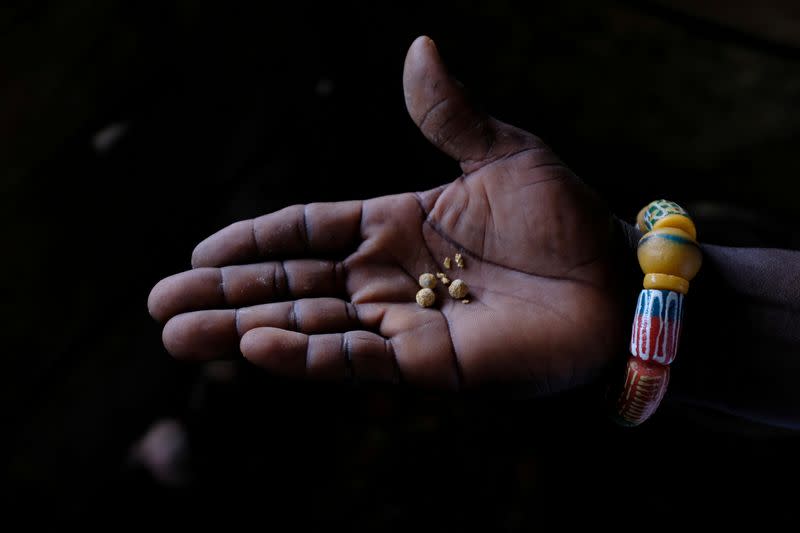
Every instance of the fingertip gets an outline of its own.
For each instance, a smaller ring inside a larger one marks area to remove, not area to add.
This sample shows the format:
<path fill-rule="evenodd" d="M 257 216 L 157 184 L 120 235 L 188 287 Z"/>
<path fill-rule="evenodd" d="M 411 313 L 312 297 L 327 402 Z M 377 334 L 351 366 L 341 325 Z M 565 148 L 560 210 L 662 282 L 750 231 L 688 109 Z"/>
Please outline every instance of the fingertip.
<path fill-rule="evenodd" d="M 192 253 L 191 262 L 192 268 L 217 267 L 227 264 L 236 264 L 256 258 L 258 254 L 258 248 L 255 242 L 253 220 L 243 220 L 232 224 L 218 231 L 197 244 Z"/>
<path fill-rule="evenodd" d="M 196 245 L 191 254 L 191 268 L 195 269 L 207 267 L 216 267 L 221 266 L 219 261 L 215 253 L 214 241 L 212 240 L 213 234 Z"/>
<path fill-rule="evenodd" d="M 256 355 L 258 355 L 258 343 L 259 337 L 258 330 L 264 328 L 255 328 L 245 332 L 240 338 L 239 347 L 242 354 L 245 358 L 257 364 Z"/>
<path fill-rule="evenodd" d="M 406 61 L 410 59 L 414 60 L 432 54 L 438 56 L 438 50 L 433 39 L 426 35 L 421 35 L 413 41 L 409 48 Z"/>
<path fill-rule="evenodd" d="M 165 324 L 162 333 L 162 342 L 169 353 L 177 359 L 186 360 L 209 360 L 233 355 L 237 352 L 239 338 L 235 328 L 234 310 L 219 310 L 184 313 L 173 317 Z"/>
<path fill-rule="evenodd" d="M 431 47 L 436 51 L 436 46 L 432 38 L 427 35 L 420 35 L 413 41 L 411 47 Z"/>
<path fill-rule="evenodd" d="M 414 94 L 414 89 L 422 82 L 431 75 L 431 68 L 442 68 L 442 63 L 437 48 L 434 42 L 430 37 L 423 35 L 415 39 L 410 46 L 405 59 L 403 76 L 404 90 L 407 106 L 411 112 L 413 108 L 411 99 Z"/>
<path fill-rule="evenodd" d="M 249 330 L 242 337 L 239 344 L 242 355 L 247 359 L 257 365 L 280 374 L 299 377 L 305 375 L 306 363 L 305 356 L 308 339 L 307 335 L 270 327 L 262 327 Z"/>
<path fill-rule="evenodd" d="M 166 279 L 162 279 L 152 288 L 148 296 L 147 305 L 149 314 L 157 321 L 163 323 L 166 319 L 166 314 L 162 304 L 162 300 L 161 295 Z"/>
<path fill-rule="evenodd" d="M 204 246 L 205 240 L 195 246 L 192 252 L 190 264 L 193 269 L 203 266 L 209 266 L 207 260 L 205 253 Z"/>
<path fill-rule="evenodd" d="M 224 230 L 221 230 L 206 238 L 197 244 L 194 248 L 191 255 L 191 267 L 194 269 L 206 267 L 215 267 L 220 266 L 215 249 L 214 242 L 222 239 L 215 239 L 216 236 Z"/>
<path fill-rule="evenodd" d="M 180 315 L 167 321 L 162 330 L 162 343 L 169 354 L 176 359 L 181 359 L 183 345 L 182 338 L 182 329 L 179 318 Z"/>
<path fill-rule="evenodd" d="M 177 314 L 195 310 L 220 307 L 220 274 L 218 269 L 209 268 L 191 270 L 173 275 L 160 280 L 152 289 L 148 298 L 148 309 L 152 317 L 162 324 Z"/>

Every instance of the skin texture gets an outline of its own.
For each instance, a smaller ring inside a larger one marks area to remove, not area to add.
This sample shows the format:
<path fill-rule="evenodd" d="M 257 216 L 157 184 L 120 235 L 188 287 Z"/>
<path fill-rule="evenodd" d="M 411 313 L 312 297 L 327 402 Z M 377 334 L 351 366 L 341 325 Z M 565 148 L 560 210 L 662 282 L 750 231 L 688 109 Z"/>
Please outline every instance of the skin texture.
<path fill-rule="evenodd" d="M 153 287 L 148 304 L 153 317 L 165 323 L 162 340 L 171 354 L 179 359 L 202 360 L 239 354 L 273 372 L 296 377 L 398 381 L 429 387 L 457 389 L 493 382 L 522 382 L 545 394 L 588 382 L 623 355 L 627 321 L 621 300 L 627 301 L 614 249 L 623 241 L 606 206 L 536 136 L 486 116 L 472 106 L 459 84 L 449 76 L 432 41 L 422 36 L 411 45 L 405 63 L 403 82 L 408 113 L 426 138 L 460 164 L 463 174 L 452 182 L 432 190 L 359 201 L 292 206 L 261 217 L 232 224 L 199 244 L 192 255 L 192 270 L 166 278 Z M 470 286 L 469 305 L 450 298 L 442 284 L 436 287 L 437 303 L 423 310 L 414 301 L 420 273 L 443 271 L 442 260 L 461 251 L 467 268 L 447 271 L 452 279 L 461 278 Z"/>

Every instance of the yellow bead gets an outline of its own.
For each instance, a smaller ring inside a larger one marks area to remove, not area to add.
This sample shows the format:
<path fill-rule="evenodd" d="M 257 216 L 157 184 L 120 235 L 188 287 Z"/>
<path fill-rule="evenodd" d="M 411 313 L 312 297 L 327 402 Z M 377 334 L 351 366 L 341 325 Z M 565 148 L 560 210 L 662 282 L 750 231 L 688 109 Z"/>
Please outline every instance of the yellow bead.
<path fill-rule="evenodd" d="M 689 281 L 680 277 L 667 274 L 652 273 L 644 275 L 643 285 L 645 289 L 656 289 L 669 290 L 685 294 L 688 292 L 689 286 Z"/>
<path fill-rule="evenodd" d="M 674 228 L 660 228 L 647 233 L 640 239 L 637 251 L 638 259 L 643 272 L 647 274 L 655 273 L 676 276 L 689 281 L 696 275 L 702 263 L 702 254 L 698 245 L 685 230 Z"/>
<path fill-rule="evenodd" d="M 680 229 L 684 231 L 694 240 L 696 240 L 696 229 L 692 220 L 687 216 L 680 214 L 671 214 L 654 221 L 652 229 L 657 229 L 669 227 Z"/>

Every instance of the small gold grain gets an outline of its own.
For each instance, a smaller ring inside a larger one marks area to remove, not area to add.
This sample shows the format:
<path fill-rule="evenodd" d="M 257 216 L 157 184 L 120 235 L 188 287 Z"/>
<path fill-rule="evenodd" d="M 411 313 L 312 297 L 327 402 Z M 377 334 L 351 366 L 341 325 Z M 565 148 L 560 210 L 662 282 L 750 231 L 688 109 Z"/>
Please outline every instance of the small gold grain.
<path fill-rule="evenodd" d="M 464 268 L 464 262 L 463 257 L 461 253 L 456 253 L 455 256 L 455 261 L 456 265 L 460 268 Z"/>
<path fill-rule="evenodd" d="M 451 268 L 451 261 L 450 257 L 445 257 L 443 264 L 446 270 Z"/>
<path fill-rule="evenodd" d="M 469 299 L 463 299 L 460 301 L 464 304 L 466 304 L 470 303 L 470 300 Z"/>

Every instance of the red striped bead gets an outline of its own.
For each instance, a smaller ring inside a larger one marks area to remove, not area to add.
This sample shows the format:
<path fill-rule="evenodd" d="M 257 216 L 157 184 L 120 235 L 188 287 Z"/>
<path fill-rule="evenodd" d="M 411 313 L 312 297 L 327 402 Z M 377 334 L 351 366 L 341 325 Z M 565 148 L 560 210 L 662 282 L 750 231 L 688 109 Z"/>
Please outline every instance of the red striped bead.
<path fill-rule="evenodd" d="M 650 361 L 664 365 L 669 365 L 676 356 L 681 329 L 684 295 L 674 291 L 655 289 L 645 289 L 640 293 L 632 328 L 630 351 L 632 355 L 644 361 Z"/>
<path fill-rule="evenodd" d="M 654 413 L 661 401 L 667 389 L 670 371 L 669 367 L 642 361 L 632 357 L 628 361 L 625 380 L 622 392 L 616 403 L 616 413 L 626 425 L 638 425 L 645 421 Z"/>

